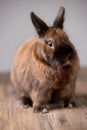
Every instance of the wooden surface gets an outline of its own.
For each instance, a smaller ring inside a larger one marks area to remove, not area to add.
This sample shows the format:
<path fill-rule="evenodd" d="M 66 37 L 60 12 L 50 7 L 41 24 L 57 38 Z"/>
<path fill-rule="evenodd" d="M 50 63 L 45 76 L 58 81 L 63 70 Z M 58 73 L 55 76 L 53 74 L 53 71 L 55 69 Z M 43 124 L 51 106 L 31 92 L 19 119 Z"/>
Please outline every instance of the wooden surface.
<path fill-rule="evenodd" d="M 0 74 L 0 130 L 87 130 L 87 68 L 82 68 L 80 71 L 77 82 L 76 89 L 76 94 L 75 98 L 77 103 L 78 108 L 68 109 L 70 108 L 58 108 L 58 107 L 53 109 L 46 114 L 39 113 L 37 114 L 33 113 L 32 108 L 22 109 L 21 110 L 18 106 L 17 108 L 17 102 L 14 97 L 14 91 L 10 83 L 9 78 L 9 74 Z"/>

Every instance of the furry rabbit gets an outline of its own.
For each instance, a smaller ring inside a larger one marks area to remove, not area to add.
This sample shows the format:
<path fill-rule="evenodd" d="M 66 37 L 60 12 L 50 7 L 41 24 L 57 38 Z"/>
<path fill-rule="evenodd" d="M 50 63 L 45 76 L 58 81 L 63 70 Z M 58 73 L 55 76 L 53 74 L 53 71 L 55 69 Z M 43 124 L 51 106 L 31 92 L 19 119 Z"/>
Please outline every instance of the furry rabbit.
<path fill-rule="evenodd" d="M 42 111 L 50 101 L 55 101 L 58 99 L 64 99 L 64 105 L 67 106 L 71 100 L 74 94 L 75 86 L 76 79 L 79 66 L 79 59 L 76 51 L 73 45 L 66 34 L 63 30 L 63 26 L 65 9 L 64 7 L 60 7 L 58 14 L 54 22 L 52 27 L 48 27 L 47 24 L 32 12 L 31 13 L 31 19 L 34 26 L 39 36 L 35 36 L 26 41 L 25 42 L 18 50 L 16 54 L 12 65 L 11 72 L 11 80 L 17 92 L 18 99 L 25 105 L 26 105 L 32 101 L 33 105 L 33 111 L 36 112 Z"/>

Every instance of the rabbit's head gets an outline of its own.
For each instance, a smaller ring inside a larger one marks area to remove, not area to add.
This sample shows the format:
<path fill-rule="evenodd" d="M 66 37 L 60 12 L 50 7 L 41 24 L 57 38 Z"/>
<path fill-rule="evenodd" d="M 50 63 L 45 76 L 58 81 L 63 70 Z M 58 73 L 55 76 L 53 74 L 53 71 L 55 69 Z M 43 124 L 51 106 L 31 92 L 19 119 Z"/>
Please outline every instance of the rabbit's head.
<path fill-rule="evenodd" d="M 38 56 L 40 59 L 41 60 L 45 63 L 51 66 L 56 69 L 60 68 L 69 67 L 73 65 L 75 58 L 77 55 L 74 47 L 70 41 L 69 41 L 68 37 L 64 31 L 63 31 L 64 15 L 65 11 L 64 7 L 61 7 L 59 10 L 58 14 L 56 18 L 53 23 L 53 26 L 49 27 L 48 27 L 46 23 L 37 16 L 32 12 L 31 13 L 31 19 L 34 26 L 39 36 L 39 40 L 40 39 L 38 43 L 37 52 Z"/>

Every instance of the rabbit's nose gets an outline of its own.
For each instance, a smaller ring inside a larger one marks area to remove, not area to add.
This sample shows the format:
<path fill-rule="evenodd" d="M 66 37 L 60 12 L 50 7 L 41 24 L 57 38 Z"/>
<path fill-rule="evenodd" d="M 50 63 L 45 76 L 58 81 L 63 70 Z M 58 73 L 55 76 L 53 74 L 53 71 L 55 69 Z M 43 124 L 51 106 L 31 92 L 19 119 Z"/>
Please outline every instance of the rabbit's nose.
<path fill-rule="evenodd" d="M 63 65 L 63 67 L 67 67 L 72 65 L 71 64 L 69 60 L 67 60 Z"/>

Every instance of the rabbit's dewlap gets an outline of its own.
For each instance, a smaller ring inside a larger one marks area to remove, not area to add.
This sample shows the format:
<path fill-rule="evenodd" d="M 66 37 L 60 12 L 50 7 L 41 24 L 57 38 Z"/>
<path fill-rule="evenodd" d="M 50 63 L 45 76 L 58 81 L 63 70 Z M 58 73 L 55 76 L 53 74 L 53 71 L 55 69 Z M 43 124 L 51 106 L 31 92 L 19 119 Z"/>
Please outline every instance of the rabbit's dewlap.
<path fill-rule="evenodd" d="M 17 94 L 17 96 L 24 105 L 27 105 L 32 102 L 34 112 L 42 111 L 46 106 L 49 102 L 53 101 L 54 102 L 59 100 L 62 99 L 64 100 L 64 106 L 68 106 L 68 104 L 72 102 L 72 98 L 74 94 L 75 86 L 76 79 L 79 66 L 79 59 L 76 51 L 75 48 L 64 31 L 63 30 L 64 14 L 65 10 L 64 7 L 61 7 L 55 20 L 52 27 L 48 27 L 47 24 L 32 12 L 31 15 L 31 19 L 34 26 L 39 36 L 40 37 L 33 37 L 26 41 L 18 50 L 16 54 L 12 65 L 11 74 L 11 80 L 16 90 Z M 46 112 L 48 111 L 43 111 Z"/>

